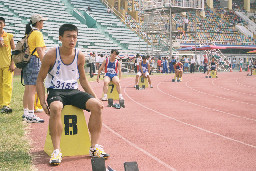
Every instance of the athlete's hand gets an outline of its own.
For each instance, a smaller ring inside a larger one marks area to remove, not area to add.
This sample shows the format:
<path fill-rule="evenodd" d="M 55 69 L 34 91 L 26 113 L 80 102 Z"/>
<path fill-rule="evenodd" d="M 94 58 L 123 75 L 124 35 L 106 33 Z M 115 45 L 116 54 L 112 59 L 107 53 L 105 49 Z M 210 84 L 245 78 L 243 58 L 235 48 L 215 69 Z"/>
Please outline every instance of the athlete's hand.
<path fill-rule="evenodd" d="M 9 65 L 9 71 L 12 72 L 14 71 L 16 67 L 15 67 L 14 63 L 11 63 L 10 67 Z"/>
<path fill-rule="evenodd" d="M 97 81 L 99 84 L 99 75 L 97 75 Z"/>
<path fill-rule="evenodd" d="M 45 113 L 50 116 L 50 113 L 49 108 L 45 102 L 43 105 L 42 103 L 42 107 Z"/>
<path fill-rule="evenodd" d="M 102 101 L 98 98 L 96 98 L 100 103 L 101 104 L 100 108 L 103 109 L 104 107 L 104 105 Z"/>

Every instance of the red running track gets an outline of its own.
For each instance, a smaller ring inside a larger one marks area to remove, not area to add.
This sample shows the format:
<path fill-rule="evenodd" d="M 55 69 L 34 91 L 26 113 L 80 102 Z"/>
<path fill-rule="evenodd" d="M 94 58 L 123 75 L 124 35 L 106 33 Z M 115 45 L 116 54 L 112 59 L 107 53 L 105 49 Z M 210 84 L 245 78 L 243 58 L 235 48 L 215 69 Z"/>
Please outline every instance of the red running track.
<path fill-rule="evenodd" d="M 137 161 L 140 171 L 194 170 L 256 170 L 256 100 L 256 76 L 246 76 L 247 73 L 231 72 L 233 73 L 219 73 L 219 78 L 215 79 L 206 79 L 202 73 L 190 74 L 184 74 L 183 78 L 183 82 L 177 83 L 171 82 L 173 75 L 164 75 L 152 76 L 152 81 L 154 88 L 139 91 L 132 88 L 134 83 L 134 78 L 126 78 L 121 81 L 123 95 L 125 99 L 126 108 L 120 110 L 112 108 L 105 107 L 103 113 L 103 127 L 100 142 L 104 147 L 105 151 L 111 155 L 106 164 L 118 171 L 124 170 L 123 163 L 129 161 Z M 45 119 L 47 123 L 41 124 L 31 124 L 30 136 L 33 147 L 31 151 L 34 158 L 33 163 L 38 170 L 91 170 L 91 163 L 89 156 L 64 157 L 60 166 L 54 167 L 48 165 L 49 157 L 44 153 L 43 148 L 46 136 L 48 124 L 48 116 L 42 113 L 38 115 Z M 92 82 L 91 84 L 98 96 L 101 96 L 103 83 Z M 85 112 L 87 121 L 90 114 Z M 107 107 L 107 101 L 103 103 Z"/>

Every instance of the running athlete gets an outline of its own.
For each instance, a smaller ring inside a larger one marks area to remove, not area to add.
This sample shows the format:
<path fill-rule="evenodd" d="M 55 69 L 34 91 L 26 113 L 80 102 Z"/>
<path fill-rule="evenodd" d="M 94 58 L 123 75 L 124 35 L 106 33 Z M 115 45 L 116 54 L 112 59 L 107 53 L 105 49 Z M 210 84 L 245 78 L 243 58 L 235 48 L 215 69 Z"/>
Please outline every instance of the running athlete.
<path fill-rule="evenodd" d="M 140 69 L 136 76 L 135 81 L 135 87 L 134 85 L 135 89 L 137 84 L 138 84 L 138 81 L 139 77 L 143 76 L 144 78 L 148 78 L 148 81 L 150 85 L 150 88 L 154 88 L 153 87 L 151 83 L 151 80 L 149 76 L 149 72 L 147 71 L 150 71 L 150 66 L 148 61 L 147 63 L 147 58 L 148 57 L 144 56 L 143 55 L 142 60 L 139 65 L 140 67 Z"/>
<path fill-rule="evenodd" d="M 103 105 L 92 89 L 85 75 L 84 64 L 85 66 L 85 57 L 82 52 L 75 48 L 77 41 L 78 30 L 76 26 L 71 24 L 63 24 L 59 29 L 59 39 L 63 44 L 59 47 L 50 49 L 44 56 L 37 80 L 37 91 L 40 101 L 45 113 L 50 116 L 49 123 L 49 128 L 54 150 L 50 159 L 50 164 L 57 165 L 61 163 L 62 155 L 60 147 L 60 143 L 63 127 L 61 120 L 61 111 L 65 105 L 72 105 L 91 112 L 91 113 L 88 125 L 91 137 L 91 146 L 89 152 L 91 157 L 102 157 L 107 158 L 109 155 L 104 152 L 102 146 L 98 145 L 102 126 L 102 113 Z M 78 78 L 81 85 L 85 92 L 78 90 Z M 45 100 L 45 88 L 46 86 L 48 94 L 47 104 Z M 45 86 L 44 85 L 44 79 L 45 81 Z"/>
<path fill-rule="evenodd" d="M 208 69 L 206 78 L 208 78 L 209 72 L 213 70 L 216 71 L 216 79 L 218 77 L 217 74 L 217 69 L 218 65 L 216 61 L 215 63 L 215 58 L 213 57 L 211 61 L 209 71 Z"/>
<path fill-rule="evenodd" d="M 181 79 L 183 72 L 183 66 L 182 62 L 178 62 L 174 64 L 174 68 L 176 77 L 177 80 L 181 81 Z"/>
<path fill-rule="evenodd" d="M 117 91 L 119 95 L 119 99 L 123 99 L 123 97 L 121 93 L 120 83 L 121 75 L 122 77 L 121 70 L 121 64 L 116 58 L 119 53 L 118 50 L 113 49 L 112 48 L 110 57 L 107 57 L 103 62 L 101 66 L 98 71 L 97 80 L 98 83 L 99 81 L 99 76 L 104 67 L 105 67 L 105 73 L 103 91 L 104 95 L 102 99 L 102 101 L 107 101 L 108 99 L 107 95 L 108 89 L 108 85 L 111 80 L 116 86 Z M 117 74 L 119 74 L 119 79 L 117 75 Z"/>

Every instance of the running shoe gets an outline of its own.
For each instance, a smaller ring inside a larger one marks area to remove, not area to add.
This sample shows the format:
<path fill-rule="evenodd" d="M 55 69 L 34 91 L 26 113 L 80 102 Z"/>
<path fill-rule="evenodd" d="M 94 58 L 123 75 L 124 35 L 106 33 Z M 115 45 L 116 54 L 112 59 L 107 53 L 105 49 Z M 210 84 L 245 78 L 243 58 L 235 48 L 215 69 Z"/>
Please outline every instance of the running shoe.
<path fill-rule="evenodd" d="M 119 98 L 120 100 L 124 100 L 123 96 L 121 95 L 123 94 L 119 94 Z"/>
<path fill-rule="evenodd" d="M 98 158 L 102 157 L 106 159 L 110 156 L 108 154 L 104 152 L 104 150 L 102 146 L 98 144 L 96 144 L 95 147 L 90 147 L 90 151 L 89 152 L 91 157 L 100 157 Z"/>
<path fill-rule="evenodd" d="M 102 99 L 102 101 L 107 101 L 108 100 L 107 96 L 103 96 Z"/>
<path fill-rule="evenodd" d="M 49 160 L 50 165 L 59 165 L 61 162 L 62 158 L 62 154 L 59 149 L 56 149 L 56 151 L 55 149 L 51 155 L 50 162 Z"/>
<path fill-rule="evenodd" d="M 27 123 L 44 123 L 44 120 L 35 115 L 32 116 L 34 117 L 27 116 L 26 119 Z"/>
<path fill-rule="evenodd" d="M 35 113 L 40 113 L 44 111 L 42 108 L 35 108 Z"/>
<path fill-rule="evenodd" d="M 8 106 L 3 106 L 2 110 L 1 108 L 1 113 L 12 113 L 12 109 Z"/>

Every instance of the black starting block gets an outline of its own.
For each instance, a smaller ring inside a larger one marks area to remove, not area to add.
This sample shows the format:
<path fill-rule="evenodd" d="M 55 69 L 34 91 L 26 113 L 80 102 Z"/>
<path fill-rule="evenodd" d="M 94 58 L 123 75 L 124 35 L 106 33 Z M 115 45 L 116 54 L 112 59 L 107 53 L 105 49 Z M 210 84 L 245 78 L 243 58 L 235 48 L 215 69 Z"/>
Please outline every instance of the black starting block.
<path fill-rule="evenodd" d="M 119 101 L 120 107 L 121 107 L 125 108 L 124 99 L 120 99 Z"/>
<path fill-rule="evenodd" d="M 175 79 L 172 79 L 172 82 L 175 82 Z"/>
<path fill-rule="evenodd" d="M 144 83 L 144 77 L 141 77 L 141 83 Z"/>
<path fill-rule="evenodd" d="M 108 99 L 108 106 L 106 107 L 112 107 L 113 105 L 113 99 L 109 98 L 111 99 Z"/>
<path fill-rule="evenodd" d="M 94 157 L 95 158 L 91 158 L 92 170 L 93 171 L 106 171 L 105 163 L 105 159 L 104 158 L 100 158 Z"/>
<path fill-rule="evenodd" d="M 139 85 L 136 85 L 136 90 L 139 90 Z"/>
<path fill-rule="evenodd" d="M 142 89 L 145 89 L 145 85 L 142 85 Z"/>
<path fill-rule="evenodd" d="M 208 76 L 205 76 L 205 78 L 208 78 Z"/>
<path fill-rule="evenodd" d="M 211 78 L 211 76 L 208 77 Z"/>
<path fill-rule="evenodd" d="M 126 162 L 125 161 L 124 166 L 125 171 L 139 171 L 137 162 Z"/>
<path fill-rule="evenodd" d="M 107 171 L 116 171 L 114 170 L 113 170 L 109 165 L 107 168 Z"/>

